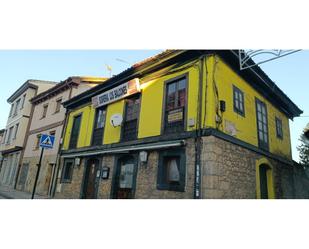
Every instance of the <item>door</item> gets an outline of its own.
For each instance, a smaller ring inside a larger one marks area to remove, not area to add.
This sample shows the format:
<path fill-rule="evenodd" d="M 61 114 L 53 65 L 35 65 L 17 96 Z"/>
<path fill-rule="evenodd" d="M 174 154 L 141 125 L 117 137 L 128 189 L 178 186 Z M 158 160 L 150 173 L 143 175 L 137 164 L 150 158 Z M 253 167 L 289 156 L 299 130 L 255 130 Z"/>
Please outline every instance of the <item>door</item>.
<path fill-rule="evenodd" d="M 134 158 L 131 156 L 126 156 L 118 159 L 117 168 L 115 179 L 114 182 L 114 189 L 113 198 L 120 199 L 130 199 L 134 198 L 135 187 L 136 173 L 136 164 Z"/>
<path fill-rule="evenodd" d="M 96 197 L 96 179 L 97 173 L 99 169 L 99 160 L 97 159 L 89 159 L 86 166 L 84 182 L 83 193 L 83 198 L 86 199 L 95 199 Z"/>
<path fill-rule="evenodd" d="M 54 164 L 48 164 L 47 167 L 46 175 L 45 178 L 44 187 L 44 191 L 48 196 L 50 191 L 50 188 L 51 180 L 53 168 Z"/>

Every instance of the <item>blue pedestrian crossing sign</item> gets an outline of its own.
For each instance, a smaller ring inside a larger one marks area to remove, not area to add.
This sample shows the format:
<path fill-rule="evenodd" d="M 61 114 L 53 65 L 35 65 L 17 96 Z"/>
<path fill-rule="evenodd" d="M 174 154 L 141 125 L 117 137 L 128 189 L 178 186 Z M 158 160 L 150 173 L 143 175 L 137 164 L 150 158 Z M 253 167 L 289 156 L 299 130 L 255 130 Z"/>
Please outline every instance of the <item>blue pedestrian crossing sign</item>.
<path fill-rule="evenodd" d="M 42 134 L 40 141 L 40 142 L 39 146 L 42 148 L 51 148 L 49 149 L 53 148 L 54 143 L 55 139 L 55 136 L 48 135 L 46 134 Z"/>

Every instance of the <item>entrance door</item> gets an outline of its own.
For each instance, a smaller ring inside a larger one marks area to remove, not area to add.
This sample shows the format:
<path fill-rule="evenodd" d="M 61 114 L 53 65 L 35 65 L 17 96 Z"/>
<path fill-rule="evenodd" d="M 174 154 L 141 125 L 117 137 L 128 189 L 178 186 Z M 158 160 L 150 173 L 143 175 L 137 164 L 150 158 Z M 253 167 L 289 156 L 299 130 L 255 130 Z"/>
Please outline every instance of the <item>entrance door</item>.
<path fill-rule="evenodd" d="M 96 197 L 96 176 L 97 172 L 99 169 L 99 160 L 97 159 L 89 159 L 87 163 L 85 174 L 83 192 L 83 198 L 86 199 L 95 199 Z"/>
<path fill-rule="evenodd" d="M 134 158 L 130 156 L 126 156 L 119 159 L 118 162 L 117 166 L 117 170 L 114 183 L 114 189 L 113 198 L 120 199 L 130 199 L 134 198 L 135 185 L 136 173 L 136 167 Z"/>

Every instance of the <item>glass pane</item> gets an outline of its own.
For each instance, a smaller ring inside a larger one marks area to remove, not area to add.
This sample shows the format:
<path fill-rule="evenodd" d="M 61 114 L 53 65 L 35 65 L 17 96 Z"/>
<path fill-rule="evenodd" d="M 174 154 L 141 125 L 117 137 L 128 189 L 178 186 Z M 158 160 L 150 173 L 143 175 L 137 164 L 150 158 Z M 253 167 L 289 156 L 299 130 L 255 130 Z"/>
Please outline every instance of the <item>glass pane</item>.
<path fill-rule="evenodd" d="M 179 81 L 178 86 L 178 90 L 181 90 L 186 88 L 186 79 L 183 79 Z"/>
<path fill-rule="evenodd" d="M 238 111 L 239 109 L 239 101 L 237 99 L 235 102 L 235 106 Z"/>
<path fill-rule="evenodd" d="M 262 121 L 262 115 L 259 111 L 257 114 L 259 114 L 257 116 L 259 121 Z"/>
<path fill-rule="evenodd" d="M 267 132 L 267 128 L 266 124 L 263 124 L 263 131 L 266 132 Z"/>
<path fill-rule="evenodd" d="M 171 182 L 179 182 L 180 180 L 180 174 L 177 163 L 176 159 L 172 159 L 168 161 L 168 181 Z"/>
<path fill-rule="evenodd" d="M 261 107 L 260 103 L 257 103 L 257 111 L 260 112 L 261 112 Z"/>
<path fill-rule="evenodd" d="M 264 133 L 264 142 L 267 143 L 268 137 L 267 138 L 267 133 Z"/>
<path fill-rule="evenodd" d="M 259 139 L 263 141 L 264 140 L 263 137 L 263 132 L 260 130 L 258 134 L 259 134 Z"/>
<path fill-rule="evenodd" d="M 121 166 L 120 180 L 119 185 L 120 188 L 132 188 L 133 182 L 133 176 L 134 168 L 134 164 L 125 164 Z"/>
<path fill-rule="evenodd" d="M 175 93 L 176 89 L 176 83 L 171 83 L 173 84 L 169 84 L 168 87 L 168 95 L 173 94 L 171 93 Z"/>
<path fill-rule="evenodd" d="M 170 110 L 175 108 L 175 93 L 170 94 L 168 95 L 167 104 L 167 110 Z"/>
<path fill-rule="evenodd" d="M 258 121 L 258 128 L 259 130 L 263 130 L 263 125 L 261 121 Z"/>
<path fill-rule="evenodd" d="M 185 89 L 183 89 L 179 91 L 178 94 L 178 107 L 183 107 L 185 106 L 186 98 L 186 93 Z"/>

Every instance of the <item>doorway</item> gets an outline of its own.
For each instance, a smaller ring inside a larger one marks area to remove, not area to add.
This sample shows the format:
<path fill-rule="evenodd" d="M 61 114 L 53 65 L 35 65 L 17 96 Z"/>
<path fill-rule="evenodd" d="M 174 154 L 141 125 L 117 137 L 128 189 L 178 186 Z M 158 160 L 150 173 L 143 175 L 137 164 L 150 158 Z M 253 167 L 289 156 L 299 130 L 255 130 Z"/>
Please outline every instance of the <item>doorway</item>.
<path fill-rule="evenodd" d="M 97 175 L 99 171 L 99 166 L 100 162 L 99 159 L 95 158 L 92 158 L 87 161 L 84 178 L 83 191 L 82 198 L 85 199 L 95 199 L 97 194 Z"/>
<path fill-rule="evenodd" d="M 133 156 L 122 156 L 124 157 L 120 157 L 117 161 L 116 168 L 116 174 L 115 172 L 113 187 L 112 198 L 117 199 L 132 199 L 134 198 L 135 186 L 136 185 L 135 180 L 136 182 L 137 168 L 136 161 Z"/>

